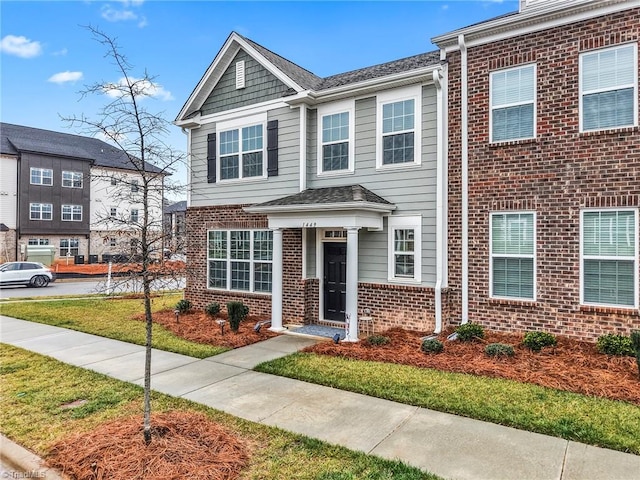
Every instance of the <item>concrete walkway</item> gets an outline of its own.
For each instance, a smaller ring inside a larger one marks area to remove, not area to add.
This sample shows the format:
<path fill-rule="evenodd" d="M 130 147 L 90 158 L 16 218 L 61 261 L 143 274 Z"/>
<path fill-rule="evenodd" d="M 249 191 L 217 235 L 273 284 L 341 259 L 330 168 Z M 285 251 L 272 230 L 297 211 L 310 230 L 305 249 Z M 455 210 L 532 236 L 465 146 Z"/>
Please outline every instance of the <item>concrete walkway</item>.
<path fill-rule="evenodd" d="M 202 360 L 157 350 L 152 353 L 152 388 L 169 395 L 186 398 L 248 420 L 270 425 L 385 458 L 398 459 L 446 478 L 476 480 L 541 479 L 585 480 L 589 479 L 636 480 L 640 479 L 640 457 L 480 421 L 252 371 L 256 364 L 289 354 L 318 341 L 305 336 L 282 335 L 263 342 Z M 144 347 L 70 330 L 0 316 L 0 341 L 49 356 L 66 363 L 92 370 L 139 385 L 143 385 Z"/>

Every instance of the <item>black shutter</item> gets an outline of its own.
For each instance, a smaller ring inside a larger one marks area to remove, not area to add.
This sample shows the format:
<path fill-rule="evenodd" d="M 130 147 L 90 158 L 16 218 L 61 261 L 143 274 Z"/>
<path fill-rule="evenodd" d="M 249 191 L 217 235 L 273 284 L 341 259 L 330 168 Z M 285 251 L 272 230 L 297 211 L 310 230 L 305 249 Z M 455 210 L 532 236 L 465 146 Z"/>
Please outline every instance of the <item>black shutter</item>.
<path fill-rule="evenodd" d="M 216 183 L 216 133 L 210 133 L 207 138 L 207 183 Z"/>
<path fill-rule="evenodd" d="M 269 177 L 278 175 L 278 120 L 272 120 L 267 123 L 267 171 Z"/>

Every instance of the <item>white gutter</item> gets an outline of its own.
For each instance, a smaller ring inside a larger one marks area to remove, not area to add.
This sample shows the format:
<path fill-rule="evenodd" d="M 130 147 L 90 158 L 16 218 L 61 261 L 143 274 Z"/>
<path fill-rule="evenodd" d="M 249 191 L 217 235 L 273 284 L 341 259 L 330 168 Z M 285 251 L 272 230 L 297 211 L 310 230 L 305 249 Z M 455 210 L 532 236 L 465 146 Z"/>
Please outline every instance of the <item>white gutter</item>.
<path fill-rule="evenodd" d="M 300 147 L 300 171 L 299 192 L 306 190 L 307 164 L 307 104 L 302 104 L 299 106 L 300 110 L 300 123 L 299 127 L 300 131 L 300 139 L 299 143 Z"/>
<path fill-rule="evenodd" d="M 467 48 L 465 43 L 464 34 L 458 35 L 458 44 L 461 55 L 461 186 L 462 246 L 461 272 L 462 304 L 462 314 L 461 323 L 464 324 L 468 322 L 468 245 L 469 241 L 468 236 L 468 82 Z"/>

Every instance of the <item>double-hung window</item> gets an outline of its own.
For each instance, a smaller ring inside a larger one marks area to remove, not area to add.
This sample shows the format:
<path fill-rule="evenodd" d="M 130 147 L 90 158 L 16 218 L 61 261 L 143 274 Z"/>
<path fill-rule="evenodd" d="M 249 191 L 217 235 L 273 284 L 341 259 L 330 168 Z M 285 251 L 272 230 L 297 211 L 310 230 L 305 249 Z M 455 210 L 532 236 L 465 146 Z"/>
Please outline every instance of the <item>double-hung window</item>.
<path fill-rule="evenodd" d="M 137 223 L 139 220 L 139 210 L 137 209 L 131 209 L 130 214 L 130 222 L 133 223 Z"/>
<path fill-rule="evenodd" d="M 83 209 L 81 205 L 62 205 L 62 221 L 82 221 L 82 211 Z"/>
<path fill-rule="evenodd" d="M 28 245 L 49 245 L 49 239 L 45 238 L 29 238 L 28 241 Z"/>
<path fill-rule="evenodd" d="M 49 169 L 41 168 L 35 168 L 31 167 L 30 170 L 30 183 L 33 185 L 40 185 L 53 186 L 53 170 Z"/>
<path fill-rule="evenodd" d="M 585 210 L 581 212 L 581 304 L 638 308 L 638 213 L 637 209 L 610 210 Z"/>
<path fill-rule="evenodd" d="M 52 220 L 53 205 L 46 203 L 30 203 L 30 220 Z"/>
<path fill-rule="evenodd" d="M 218 124 L 219 132 L 218 137 L 219 173 L 218 177 L 221 181 L 262 177 L 266 177 L 265 130 L 266 116 L 259 115 L 248 118 Z"/>
<path fill-rule="evenodd" d="M 62 186 L 69 188 L 83 188 L 83 175 L 81 172 L 69 171 L 62 171 Z"/>
<path fill-rule="evenodd" d="M 580 54 L 579 72 L 580 84 L 580 131 L 588 131 L 624 127 L 637 125 L 638 97 L 638 73 L 637 44 L 633 43 Z"/>
<path fill-rule="evenodd" d="M 421 87 L 418 86 L 384 92 L 377 96 L 377 129 L 378 133 L 377 168 L 383 168 L 393 166 L 421 163 Z"/>
<path fill-rule="evenodd" d="M 405 217 L 389 217 L 389 225 L 388 229 L 389 233 L 388 242 L 389 247 L 388 274 L 389 280 L 412 283 L 421 281 L 421 229 L 422 220 L 420 216 L 409 216 Z"/>
<path fill-rule="evenodd" d="M 64 238 L 60 240 L 60 256 L 73 256 L 78 255 L 79 251 L 79 240 L 76 238 Z"/>
<path fill-rule="evenodd" d="M 318 107 L 318 136 L 319 140 L 318 159 L 318 174 L 353 172 L 354 168 L 354 105 L 353 101 L 348 101 Z"/>
<path fill-rule="evenodd" d="M 251 230 L 213 230 L 208 232 L 208 288 L 255 292 L 271 292 L 272 282 L 273 236 L 271 231 Z"/>
<path fill-rule="evenodd" d="M 511 213 L 491 213 L 490 221 L 490 296 L 494 298 L 511 298 L 527 300 L 535 300 L 535 214 L 531 212 L 515 212 Z"/>
<path fill-rule="evenodd" d="M 491 142 L 509 141 L 534 138 L 536 121 L 536 66 L 532 64 L 490 73 L 490 122 Z"/>

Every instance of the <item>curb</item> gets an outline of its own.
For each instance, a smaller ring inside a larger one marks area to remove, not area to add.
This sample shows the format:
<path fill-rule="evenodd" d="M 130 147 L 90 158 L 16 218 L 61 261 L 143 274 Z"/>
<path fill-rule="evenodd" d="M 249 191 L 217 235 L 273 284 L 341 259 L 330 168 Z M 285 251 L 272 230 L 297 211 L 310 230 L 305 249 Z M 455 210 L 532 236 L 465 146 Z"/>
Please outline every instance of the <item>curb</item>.
<path fill-rule="evenodd" d="M 49 480 L 67 480 L 68 478 L 59 471 L 46 466 L 44 460 L 25 448 L 12 441 L 4 435 L 0 434 L 0 455 L 3 465 L 1 472 L 3 478 L 37 478 Z"/>

